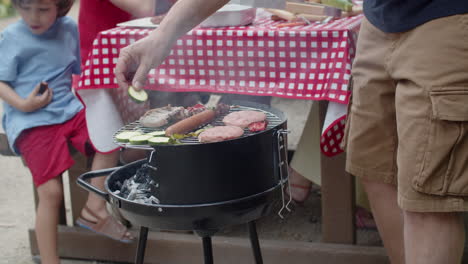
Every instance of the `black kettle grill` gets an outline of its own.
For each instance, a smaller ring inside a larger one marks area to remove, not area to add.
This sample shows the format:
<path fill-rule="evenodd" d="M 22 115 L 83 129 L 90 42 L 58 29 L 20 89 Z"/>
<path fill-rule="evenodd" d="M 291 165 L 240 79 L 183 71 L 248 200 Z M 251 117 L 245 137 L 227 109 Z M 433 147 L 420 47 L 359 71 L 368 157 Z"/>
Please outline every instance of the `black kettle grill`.
<path fill-rule="evenodd" d="M 274 202 L 282 198 L 283 204 L 286 208 L 283 190 L 288 178 L 287 163 L 287 154 L 286 119 L 283 113 L 271 107 L 249 102 L 238 102 L 237 107 L 231 107 L 231 111 L 250 110 L 263 111 L 267 115 L 268 127 L 264 131 L 253 133 L 246 130 L 243 136 L 236 139 L 213 143 L 199 143 L 196 138 L 187 138 L 180 140 L 180 144 L 157 146 L 157 147 L 117 143 L 123 146 L 148 150 L 148 158 L 131 163 L 120 167 L 85 173 L 78 178 L 78 184 L 87 190 L 97 194 L 107 201 L 134 225 L 141 225 L 136 263 L 143 263 L 148 228 L 172 230 L 194 230 L 203 240 L 205 263 L 213 263 L 211 240 L 211 236 L 224 227 L 248 222 L 250 238 L 256 262 L 263 264 L 255 224 L 255 220 L 268 214 Z M 160 200 L 160 204 L 147 204 L 126 199 L 118 195 L 122 182 L 132 177 L 143 166 L 150 166 L 149 177 L 156 182 L 158 187 L 151 190 L 152 194 Z M 106 193 L 87 183 L 90 178 L 108 175 L 105 183 Z M 142 127 L 138 121 L 124 127 L 117 132 L 137 130 L 150 133 L 153 129 Z M 222 125 L 222 116 L 213 121 L 212 125 Z"/>

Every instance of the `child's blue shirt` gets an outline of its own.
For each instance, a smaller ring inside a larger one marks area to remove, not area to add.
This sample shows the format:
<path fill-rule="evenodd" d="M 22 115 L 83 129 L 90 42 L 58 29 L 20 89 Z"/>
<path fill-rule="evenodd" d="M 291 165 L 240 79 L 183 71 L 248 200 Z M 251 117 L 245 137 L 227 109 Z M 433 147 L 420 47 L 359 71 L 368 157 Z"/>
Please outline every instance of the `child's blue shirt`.
<path fill-rule="evenodd" d="M 2 123 L 12 149 L 19 153 L 14 144 L 21 132 L 27 129 L 40 126 L 58 124 L 69 120 L 84 107 L 71 91 L 72 83 L 72 74 L 80 74 L 79 36 L 76 23 L 70 17 L 60 17 L 49 30 L 40 35 L 33 35 L 25 22 L 21 20 L 7 27 L 0 38 L 0 80 L 11 86 L 19 96 L 26 98 L 40 81 L 46 81 L 53 90 L 53 99 L 47 106 L 30 113 L 22 112 L 4 102 Z"/>

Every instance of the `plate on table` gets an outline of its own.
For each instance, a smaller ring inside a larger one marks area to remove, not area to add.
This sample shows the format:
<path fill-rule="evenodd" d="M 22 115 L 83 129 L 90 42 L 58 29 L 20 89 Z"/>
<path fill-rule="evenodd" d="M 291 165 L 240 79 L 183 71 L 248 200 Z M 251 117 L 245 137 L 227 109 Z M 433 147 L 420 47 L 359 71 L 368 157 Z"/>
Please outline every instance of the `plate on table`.
<path fill-rule="evenodd" d="M 129 27 L 148 28 L 156 28 L 160 25 L 159 24 L 155 24 L 152 22 L 151 21 L 152 17 L 144 17 L 146 18 L 141 18 L 128 21 L 117 24 L 117 26 L 122 27 Z"/>

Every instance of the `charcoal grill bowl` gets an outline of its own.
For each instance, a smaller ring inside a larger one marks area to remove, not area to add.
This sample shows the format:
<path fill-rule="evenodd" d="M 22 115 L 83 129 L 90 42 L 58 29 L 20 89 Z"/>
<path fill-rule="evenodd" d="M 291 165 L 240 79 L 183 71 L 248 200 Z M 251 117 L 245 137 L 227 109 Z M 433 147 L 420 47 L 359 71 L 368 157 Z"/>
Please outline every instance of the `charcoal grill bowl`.
<path fill-rule="evenodd" d="M 275 201 L 281 197 L 281 184 L 280 182 L 275 186 L 263 192 L 243 198 L 215 203 L 184 205 L 173 205 L 163 204 L 153 205 L 140 203 L 125 199 L 113 193 L 118 187 L 117 182 L 122 182 L 126 179 L 132 177 L 135 173 L 147 160 L 143 159 L 121 167 L 89 172 L 81 175 L 78 179 L 78 184 L 87 190 L 95 193 L 110 203 L 112 207 L 121 213 L 123 217 L 130 221 L 133 224 L 154 229 L 181 230 L 219 230 L 227 226 L 246 223 L 267 215 L 270 211 Z M 109 175 L 105 182 L 105 186 L 106 192 L 101 191 L 88 183 L 88 179 Z"/>
<path fill-rule="evenodd" d="M 216 229 L 235 224 L 247 223 L 267 214 L 275 199 L 281 198 L 281 187 L 287 179 L 287 140 L 284 134 L 287 127 L 285 115 L 280 111 L 264 105 L 248 102 L 239 102 L 239 105 L 259 109 L 274 115 L 276 120 L 267 130 L 227 141 L 202 144 L 189 144 L 158 146 L 149 150 L 154 152 L 145 159 L 131 163 L 121 167 L 85 173 L 78 178 L 78 182 L 82 187 L 103 197 L 128 220 L 135 224 L 152 228 L 178 230 L 201 230 Z M 146 162 L 158 169 L 150 171 L 150 176 L 161 186 L 151 193 L 161 201 L 161 205 L 150 205 L 127 200 L 113 193 L 121 188 L 117 183 L 129 178 Z M 106 193 L 88 184 L 87 179 L 110 174 L 105 181 Z"/>

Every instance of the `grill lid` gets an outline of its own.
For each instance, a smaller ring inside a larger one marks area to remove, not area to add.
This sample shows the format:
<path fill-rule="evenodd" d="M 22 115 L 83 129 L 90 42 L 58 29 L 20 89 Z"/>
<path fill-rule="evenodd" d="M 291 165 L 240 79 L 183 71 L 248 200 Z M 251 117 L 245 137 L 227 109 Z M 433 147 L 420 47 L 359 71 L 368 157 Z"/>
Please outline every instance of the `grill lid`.
<path fill-rule="evenodd" d="M 265 113 L 267 118 L 268 124 L 267 128 L 263 131 L 257 132 L 252 132 L 245 128 L 244 133 L 240 138 L 243 138 L 267 131 L 281 124 L 286 121 L 284 114 L 280 111 L 265 105 L 249 102 L 235 102 L 237 103 L 231 106 L 229 113 L 248 110 L 259 111 Z M 153 150 L 155 147 L 147 144 L 133 144 L 126 142 L 120 142 L 116 140 L 116 135 L 117 135 L 123 132 L 137 131 L 145 134 L 148 133 L 158 131 L 163 131 L 172 124 L 156 128 L 144 127 L 139 120 L 131 123 L 124 126 L 114 133 L 113 138 L 114 142 L 121 147 L 138 149 Z M 203 143 L 199 142 L 197 137 L 186 137 L 188 138 L 179 139 L 177 144 L 167 144 L 172 146 L 181 145 L 212 144 L 213 143 Z M 200 129 L 209 126 L 224 126 L 223 119 L 227 114 L 218 117 L 210 123 L 198 128 Z M 163 147 L 168 145 L 157 145 Z"/>

